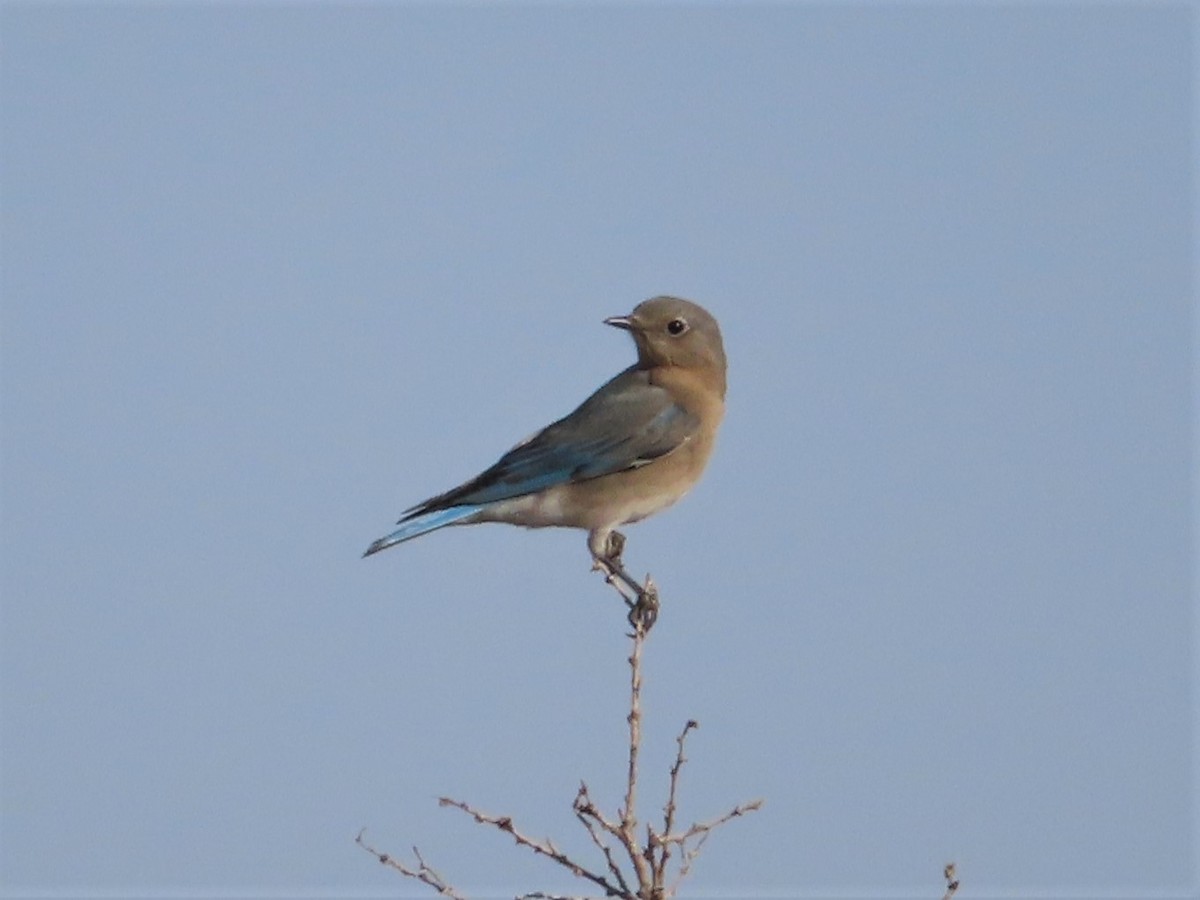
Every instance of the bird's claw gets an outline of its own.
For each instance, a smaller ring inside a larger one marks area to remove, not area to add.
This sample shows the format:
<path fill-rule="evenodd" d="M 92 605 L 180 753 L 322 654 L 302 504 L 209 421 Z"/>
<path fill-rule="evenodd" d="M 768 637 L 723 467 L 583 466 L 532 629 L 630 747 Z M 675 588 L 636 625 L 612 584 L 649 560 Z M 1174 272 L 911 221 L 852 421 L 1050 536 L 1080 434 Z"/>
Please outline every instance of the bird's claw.
<path fill-rule="evenodd" d="M 656 622 L 660 606 L 658 591 L 651 578 L 647 576 L 644 587 L 638 590 L 636 601 L 626 600 L 629 609 L 628 620 L 636 634 L 647 635 Z"/>

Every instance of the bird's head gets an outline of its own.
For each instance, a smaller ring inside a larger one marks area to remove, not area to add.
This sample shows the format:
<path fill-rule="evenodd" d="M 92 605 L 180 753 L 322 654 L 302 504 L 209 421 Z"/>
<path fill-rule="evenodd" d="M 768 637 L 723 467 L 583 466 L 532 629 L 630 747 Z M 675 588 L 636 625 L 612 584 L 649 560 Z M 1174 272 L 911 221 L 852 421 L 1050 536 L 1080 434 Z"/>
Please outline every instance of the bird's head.
<path fill-rule="evenodd" d="M 640 303 L 629 315 L 607 318 L 604 323 L 629 331 L 636 342 L 641 367 L 672 366 L 710 372 L 724 382 L 726 362 L 721 335 L 717 322 L 705 309 L 685 299 L 667 296 L 658 296 Z"/>

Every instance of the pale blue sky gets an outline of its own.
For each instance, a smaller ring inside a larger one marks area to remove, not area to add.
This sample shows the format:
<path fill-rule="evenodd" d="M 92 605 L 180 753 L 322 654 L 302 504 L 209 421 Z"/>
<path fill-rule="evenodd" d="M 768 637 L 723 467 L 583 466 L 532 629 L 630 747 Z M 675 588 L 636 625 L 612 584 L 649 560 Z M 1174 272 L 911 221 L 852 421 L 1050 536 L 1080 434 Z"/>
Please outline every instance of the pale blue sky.
<path fill-rule="evenodd" d="M 660 292 L 695 298 L 722 321 L 730 363 L 729 414 L 707 478 L 679 507 L 629 530 L 629 566 L 655 574 L 666 604 L 647 650 L 646 805 L 654 813 L 680 726 L 695 717 L 681 816 L 690 821 L 761 795 L 767 807 L 711 839 L 689 885 L 692 894 L 941 897 L 941 864 L 958 861 L 963 896 L 1196 896 L 1196 681 L 1194 430 L 1196 8 L 1185 4 L 821 5 L 5 4 L 0 8 L 3 558 L 0 612 L 0 896 L 427 895 L 353 846 L 358 829 L 397 854 L 415 843 L 452 882 L 479 896 L 582 887 L 435 802 L 439 793 L 466 799 L 587 854 L 569 805 L 581 777 L 613 809 L 623 768 L 625 670 L 622 608 L 589 567 L 582 534 L 489 527 L 443 531 L 365 561 L 358 554 L 408 506 L 473 474 L 633 360 L 629 338 L 599 323 Z"/>

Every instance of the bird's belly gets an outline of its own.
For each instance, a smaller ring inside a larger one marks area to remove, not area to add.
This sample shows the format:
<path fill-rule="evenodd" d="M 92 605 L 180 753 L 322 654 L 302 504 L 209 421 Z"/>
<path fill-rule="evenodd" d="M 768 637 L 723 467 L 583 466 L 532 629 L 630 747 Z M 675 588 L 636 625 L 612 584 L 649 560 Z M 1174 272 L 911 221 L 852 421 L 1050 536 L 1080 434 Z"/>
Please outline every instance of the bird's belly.
<path fill-rule="evenodd" d="M 563 502 L 562 487 L 556 487 L 538 493 L 525 495 L 493 503 L 484 508 L 479 515 L 479 521 L 501 522 L 533 528 L 557 526 L 582 527 L 572 520 Z"/>
<path fill-rule="evenodd" d="M 472 521 L 503 522 L 532 528 L 547 527 L 574 527 L 589 530 L 639 521 L 669 506 L 678 500 L 687 490 L 670 491 L 652 490 L 639 479 L 612 480 L 608 476 L 590 480 L 560 485 L 538 493 L 509 499 L 492 504 L 481 511 Z"/>
<path fill-rule="evenodd" d="M 636 522 L 646 518 L 668 507 L 676 502 L 682 494 L 674 495 L 642 495 L 626 497 L 616 501 L 608 509 L 607 521 L 616 524 L 620 524 Z"/>

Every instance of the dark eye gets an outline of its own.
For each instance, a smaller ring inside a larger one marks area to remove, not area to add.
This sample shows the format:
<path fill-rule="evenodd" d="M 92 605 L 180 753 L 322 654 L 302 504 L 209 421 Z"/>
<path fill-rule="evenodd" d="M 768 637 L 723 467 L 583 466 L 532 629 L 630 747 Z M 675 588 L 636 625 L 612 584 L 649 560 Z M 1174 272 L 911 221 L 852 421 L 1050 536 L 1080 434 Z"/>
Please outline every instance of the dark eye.
<path fill-rule="evenodd" d="M 670 335 L 675 336 L 680 336 L 688 330 L 688 323 L 683 318 L 677 318 L 670 321 L 667 325 L 667 330 Z"/>

